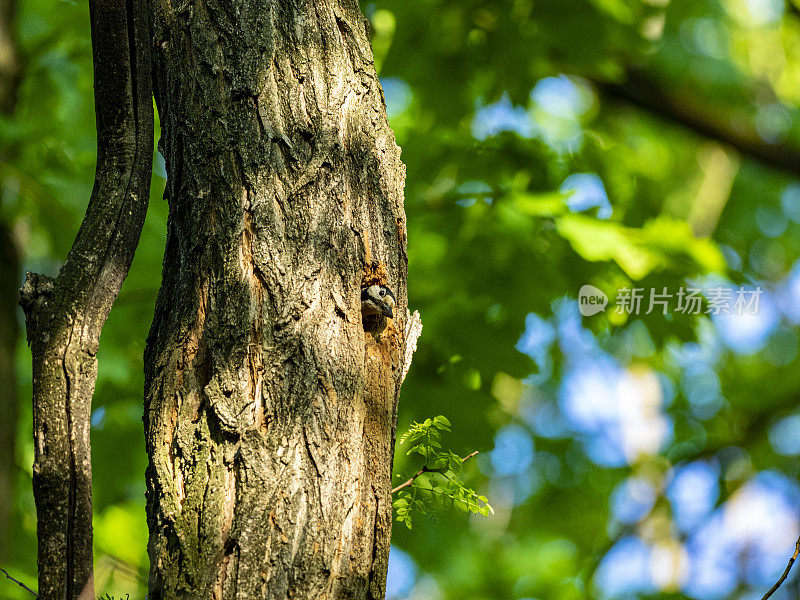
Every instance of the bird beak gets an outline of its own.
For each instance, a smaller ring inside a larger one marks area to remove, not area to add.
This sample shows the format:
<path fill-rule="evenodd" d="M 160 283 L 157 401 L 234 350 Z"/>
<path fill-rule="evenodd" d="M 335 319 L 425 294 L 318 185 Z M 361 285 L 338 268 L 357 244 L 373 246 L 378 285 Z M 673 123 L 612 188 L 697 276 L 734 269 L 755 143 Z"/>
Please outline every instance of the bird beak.
<path fill-rule="evenodd" d="M 389 318 L 393 318 L 393 313 L 392 309 L 389 305 L 385 304 L 384 304 L 382 308 L 383 308 L 383 314 Z"/>

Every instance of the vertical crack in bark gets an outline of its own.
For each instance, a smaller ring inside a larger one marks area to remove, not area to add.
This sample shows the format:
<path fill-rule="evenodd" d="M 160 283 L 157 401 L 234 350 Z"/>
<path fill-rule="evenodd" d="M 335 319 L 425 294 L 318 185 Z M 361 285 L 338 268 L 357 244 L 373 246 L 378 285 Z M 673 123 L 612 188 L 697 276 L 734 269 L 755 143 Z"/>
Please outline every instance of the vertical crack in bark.
<path fill-rule="evenodd" d="M 66 433 L 67 437 L 69 454 L 68 459 L 69 474 L 68 491 L 66 546 L 68 553 L 74 548 L 75 544 L 76 497 L 78 485 L 76 464 L 77 460 L 75 448 L 78 441 L 74 433 L 72 403 L 67 402 L 65 408 L 66 423 L 67 427 Z M 63 373 L 66 398 L 71 398 L 72 394 L 70 374 L 67 365 L 67 352 L 72 346 L 73 330 L 70 329 L 60 364 Z M 73 598 L 83 590 L 73 590 L 75 565 L 70 559 L 66 565 L 66 583 L 65 598 Z"/>
<path fill-rule="evenodd" d="M 376 575 L 381 576 L 376 571 L 376 563 L 378 554 L 381 550 L 381 539 L 379 528 L 381 514 L 380 513 L 381 504 L 379 494 L 373 485 L 372 489 L 375 503 L 375 508 L 373 526 L 372 531 L 371 556 L 370 560 L 371 564 L 371 568 L 369 574 L 367 590 L 368 588 L 369 597 L 378 600 L 382 600 L 383 594 L 379 592 L 376 596 L 374 592 L 375 581 Z M 382 590 L 382 586 L 378 586 L 379 590 Z"/>

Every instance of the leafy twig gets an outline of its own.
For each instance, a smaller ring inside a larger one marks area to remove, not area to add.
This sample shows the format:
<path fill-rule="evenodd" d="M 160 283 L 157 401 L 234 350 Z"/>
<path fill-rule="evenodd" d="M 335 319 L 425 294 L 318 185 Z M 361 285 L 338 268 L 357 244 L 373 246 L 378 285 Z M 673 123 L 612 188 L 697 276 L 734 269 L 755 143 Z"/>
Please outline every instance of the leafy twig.
<path fill-rule="evenodd" d="M 428 469 L 427 466 L 423 466 L 419 471 L 407 480 L 398 486 L 392 489 L 391 492 L 393 494 L 400 490 L 412 485 L 416 478 L 424 473 L 428 472 L 432 472 L 432 470 Z M 480 452 L 476 450 L 467 456 L 462 459 L 462 463 L 475 456 Z"/>
<path fill-rule="evenodd" d="M 786 579 L 795 561 L 800 554 L 800 539 L 799 537 L 795 545 L 795 550 L 788 562 L 787 566 L 779 579 L 765 595 L 763 596 L 761 600 L 766 600 L 774 594 Z"/>
<path fill-rule="evenodd" d="M 6 578 L 16 583 L 21 587 L 30 592 L 33 596 L 38 597 L 38 594 L 26 585 L 20 581 L 11 576 L 5 569 L 1 568 L 0 567 L 0 571 L 6 576 Z"/>
<path fill-rule="evenodd" d="M 417 454 L 423 458 L 422 465 L 415 474 L 391 491 L 397 522 L 412 528 L 411 514 L 416 510 L 428 514 L 430 510 L 454 507 L 465 512 L 486 516 L 494 512 L 486 497 L 477 493 L 465 485 L 459 474 L 463 469 L 463 463 L 478 454 L 477 450 L 463 458 L 450 450 L 442 447 L 441 433 L 451 431 L 451 422 L 445 417 L 440 415 L 422 422 L 413 422 L 408 431 L 399 437 L 399 444 L 410 442 L 411 446 L 406 455 Z M 433 489 L 443 485 L 441 490 Z"/>

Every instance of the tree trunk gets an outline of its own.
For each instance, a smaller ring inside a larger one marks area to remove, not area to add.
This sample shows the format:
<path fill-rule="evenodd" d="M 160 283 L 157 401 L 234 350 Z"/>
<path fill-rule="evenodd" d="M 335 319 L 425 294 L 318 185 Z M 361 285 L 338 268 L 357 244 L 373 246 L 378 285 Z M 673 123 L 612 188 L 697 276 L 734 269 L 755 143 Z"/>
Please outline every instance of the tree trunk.
<path fill-rule="evenodd" d="M 406 320 L 406 235 L 402 196 L 404 169 L 388 122 L 363 17 L 355 0 L 259 0 L 188 2 L 154 1 L 156 94 L 163 130 L 161 143 L 167 164 L 170 213 L 162 285 L 145 357 L 145 431 L 149 456 L 148 497 L 150 599 L 182 598 L 383 598 L 391 529 L 390 479 Z M 387 283 L 397 296 L 396 317 L 374 332 L 364 332 L 360 310 L 360 286 L 376 282 Z"/>
<path fill-rule="evenodd" d="M 27 336 L 31 348 L 33 372 L 33 422 L 34 444 L 33 487 L 37 513 L 39 599 L 45 600 L 93 599 L 92 498 L 89 429 L 92 397 L 97 373 L 97 353 L 101 330 L 131 264 L 144 221 L 149 198 L 153 145 L 153 120 L 148 17 L 145 0 L 90 0 L 98 148 L 95 182 L 84 220 L 67 258 L 56 279 L 29 273 L 21 292 L 21 304 L 26 314 Z"/>

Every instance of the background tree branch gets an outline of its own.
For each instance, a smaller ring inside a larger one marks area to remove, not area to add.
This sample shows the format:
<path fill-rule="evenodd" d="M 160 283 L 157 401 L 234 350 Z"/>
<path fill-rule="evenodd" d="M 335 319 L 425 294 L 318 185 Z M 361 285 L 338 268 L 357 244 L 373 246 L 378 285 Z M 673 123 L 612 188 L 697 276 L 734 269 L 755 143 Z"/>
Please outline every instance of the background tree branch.
<path fill-rule="evenodd" d="M 97 354 L 100 332 L 130 266 L 147 210 L 152 163 L 153 125 L 148 16 L 146 0 L 109 1 L 99 0 L 90 2 L 97 131 L 97 162 L 95 183 L 83 223 L 63 267 L 55 279 L 30 273 L 21 292 L 21 302 L 27 318 L 27 334 L 33 357 L 34 494 L 37 508 L 39 552 L 39 596 L 44 599 L 93 597 L 92 572 L 92 514 L 89 421 L 97 367 Z"/>
<path fill-rule="evenodd" d="M 635 70 L 629 70 L 623 82 L 593 81 L 601 94 L 611 101 L 621 101 L 633 105 L 692 130 L 702 136 L 715 139 L 734 148 L 742 154 L 753 158 L 766 165 L 800 175 L 800 150 L 789 144 L 783 142 L 772 144 L 763 140 L 750 122 L 744 119 L 734 123 L 730 113 L 715 111 L 707 103 L 695 99 L 693 95 L 683 93 L 679 90 L 668 91 L 645 74 Z"/>
<path fill-rule="evenodd" d="M 7 562 L 10 539 L 10 522 L 12 513 L 16 474 L 15 464 L 16 432 L 18 424 L 18 401 L 15 353 L 19 335 L 17 316 L 16 289 L 19 284 L 20 272 L 19 250 L 13 237 L 10 223 L 0 218 L 0 413 L 3 417 L 0 421 L 0 455 L 7 458 L 0 462 L 0 527 L 8 533 L 0 537 L 0 561 Z M 12 0 L 0 0 L 0 117 L 10 117 L 14 109 L 20 77 L 20 62 L 13 27 L 16 5 Z M 5 158 L 0 153 L 0 161 Z"/>
<path fill-rule="evenodd" d="M 800 537 L 796 543 L 793 555 L 791 556 L 785 569 L 778 580 L 762 598 L 762 600 L 766 600 L 772 596 L 780 587 L 786 579 L 795 561 L 800 553 Z"/>
<path fill-rule="evenodd" d="M 13 26 L 16 9 L 16 0 L 0 0 L 0 113 L 7 115 L 11 113 L 16 103 L 16 98 L 21 72 L 21 66 Z"/>

